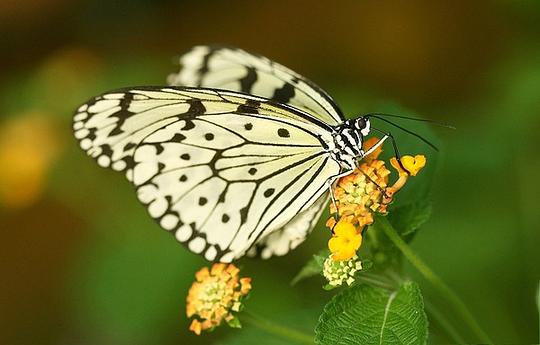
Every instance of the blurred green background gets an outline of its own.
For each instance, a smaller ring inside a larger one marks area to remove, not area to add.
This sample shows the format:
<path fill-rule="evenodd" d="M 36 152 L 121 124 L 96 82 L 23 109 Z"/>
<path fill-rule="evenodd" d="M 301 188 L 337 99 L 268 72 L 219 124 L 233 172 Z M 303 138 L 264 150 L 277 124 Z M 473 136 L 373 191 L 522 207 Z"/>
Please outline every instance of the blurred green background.
<path fill-rule="evenodd" d="M 72 110 L 93 95 L 127 85 L 163 85 L 167 74 L 176 70 L 171 59 L 196 44 L 225 43 L 263 54 L 312 79 L 334 96 L 349 117 L 368 111 L 398 111 L 404 115 L 419 115 L 456 125 L 457 131 L 433 129 L 442 148 L 436 160 L 428 148 L 399 135 L 402 152 L 431 154 L 433 217 L 415 238 L 412 247 L 462 298 L 492 338 L 501 345 L 538 343 L 538 320 L 535 297 L 540 271 L 538 258 L 540 183 L 539 134 L 540 128 L 540 1 L 451 1 L 345 1 L 339 2 L 287 1 L 93 1 L 42 0 L 0 2 L 1 69 L 0 78 L 0 264 L 0 344 L 204 344 L 287 344 L 246 325 L 243 331 L 222 329 L 199 338 L 188 332 L 184 300 L 195 271 L 207 262 L 186 250 L 152 221 L 136 198 L 131 185 L 119 174 L 100 168 L 80 150 L 71 132 Z M 253 292 L 247 306 L 251 311 L 310 333 L 331 293 L 321 291 L 322 279 L 315 278 L 291 287 L 289 281 L 309 257 L 325 245 L 328 235 L 321 223 L 312 236 L 291 255 L 266 261 L 242 260 L 243 273 L 253 277 Z M 408 266 L 405 271 L 420 282 L 426 300 L 446 312 L 444 301 Z M 428 172 L 409 185 L 397 198 L 402 200 L 427 182 Z M 451 342 L 432 320 L 430 342 L 436 344 Z M 460 320 L 448 315 L 466 339 L 475 340 Z"/>

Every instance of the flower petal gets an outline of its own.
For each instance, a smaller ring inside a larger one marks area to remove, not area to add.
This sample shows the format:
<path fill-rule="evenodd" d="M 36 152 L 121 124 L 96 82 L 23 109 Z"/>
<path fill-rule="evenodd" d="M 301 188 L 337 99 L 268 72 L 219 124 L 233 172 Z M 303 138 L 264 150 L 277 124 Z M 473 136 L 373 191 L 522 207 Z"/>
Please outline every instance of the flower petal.
<path fill-rule="evenodd" d="M 417 155 L 414 157 L 410 156 L 406 156 L 402 157 L 402 163 L 404 167 L 408 170 L 409 170 L 411 176 L 416 176 L 419 171 L 425 166 L 426 162 L 426 157 L 423 155 Z"/>
<path fill-rule="evenodd" d="M 407 176 L 409 175 L 401 166 L 398 161 L 395 157 L 393 157 L 389 160 L 393 168 L 394 167 L 399 174 L 399 176 Z"/>
<path fill-rule="evenodd" d="M 368 155 L 363 158 L 365 161 L 371 161 L 377 159 L 383 149 L 381 144 L 380 146 L 375 149 L 372 153 Z M 372 137 L 363 143 L 363 151 L 367 151 L 373 146 L 377 143 L 378 143 L 380 139 L 376 137 Z"/>
<path fill-rule="evenodd" d="M 191 324 L 190 325 L 189 330 L 193 331 L 196 335 L 200 335 L 201 333 L 201 323 L 197 320 L 193 320 Z"/>
<path fill-rule="evenodd" d="M 350 237 L 356 235 L 356 229 L 354 225 L 352 224 L 353 223 L 340 221 L 335 227 L 334 230 L 335 236 L 339 236 Z"/>

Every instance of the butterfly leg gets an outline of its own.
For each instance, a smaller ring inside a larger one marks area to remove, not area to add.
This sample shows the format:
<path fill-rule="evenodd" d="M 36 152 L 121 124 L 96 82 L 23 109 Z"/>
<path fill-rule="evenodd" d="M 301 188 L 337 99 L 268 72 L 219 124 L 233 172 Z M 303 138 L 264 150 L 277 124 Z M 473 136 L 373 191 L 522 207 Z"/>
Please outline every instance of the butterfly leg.
<path fill-rule="evenodd" d="M 331 198 L 331 200 L 336 211 L 334 214 L 334 218 L 336 222 L 336 225 L 339 220 L 339 212 L 337 203 L 334 196 L 334 189 L 333 187 L 334 183 L 342 177 L 349 175 L 352 171 L 348 170 L 337 175 L 332 176 L 327 179 L 326 183 L 328 187 Z M 333 228 L 332 231 L 333 233 Z"/>
<path fill-rule="evenodd" d="M 329 189 L 330 197 L 331 195 L 331 200 L 336 211 L 338 214 L 337 210 L 338 210 L 336 201 L 334 196 L 333 183 L 335 181 L 330 182 L 330 180 L 327 180 L 327 185 Z"/>
<path fill-rule="evenodd" d="M 386 134 L 380 139 L 371 147 L 363 154 L 362 158 L 367 156 L 377 149 L 380 146 L 389 138 L 392 138 L 393 141 L 393 139 L 389 133 L 388 134 L 384 133 Z"/>
<path fill-rule="evenodd" d="M 378 190 L 382 193 L 385 193 L 385 188 L 382 187 L 373 180 L 370 176 L 360 169 L 359 170 L 371 183 L 375 185 Z"/>
<path fill-rule="evenodd" d="M 367 156 L 377 149 L 380 146 L 389 138 L 391 138 L 391 134 L 386 134 L 380 139 L 371 147 L 363 154 L 362 158 Z M 384 188 L 383 188 L 373 181 L 373 180 L 370 176 L 360 169 L 359 161 L 358 163 L 357 161 L 356 167 L 367 179 L 377 187 L 377 189 L 383 193 L 385 193 L 385 192 Z"/>

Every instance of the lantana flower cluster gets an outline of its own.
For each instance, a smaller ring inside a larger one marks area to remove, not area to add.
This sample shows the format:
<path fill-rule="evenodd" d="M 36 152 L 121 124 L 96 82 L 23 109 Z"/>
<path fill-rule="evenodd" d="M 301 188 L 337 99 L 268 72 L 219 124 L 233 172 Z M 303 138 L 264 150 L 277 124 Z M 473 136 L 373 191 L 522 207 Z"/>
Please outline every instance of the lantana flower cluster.
<path fill-rule="evenodd" d="M 388 206 L 393 200 L 394 194 L 404 186 L 410 176 L 415 176 L 426 165 L 426 158 L 422 155 L 401 157 L 400 162 L 394 157 L 389 162 L 398 173 L 398 178 L 393 184 L 389 186 L 389 178 L 391 171 L 386 167 L 386 163 L 378 158 L 382 151 L 382 145 L 364 158 L 360 166 L 352 173 L 340 179 L 334 191 L 334 198 L 337 204 L 330 203 L 330 213 L 336 215 L 339 221 L 334 217 L 330 217 L 326 224 L 332 231 L 332 237 L 327 244 L 331 252 L 328 260 L 343 261 L 340 267 L 362 267 L 356 254 L 362 242 L 362 232 L 365 227 L 373 223 L 375 213 L 383 215 L 388 214 Z M 335 266 L 325 263 L 323 273 L 332 285 L 340 285 L 344 282 L 350 284 L 355 280 L 348 270 L 336 271 Z M 364 150 L 367 150 L 377 143 L 378 138 L 372 138 L 364 143 Z"/>
<path fill-rule="evenodd" d="M 205 330 L 211 330 L 216 327 L 225 322 L 234 327 L 240 325 L 234 313 L 240 311 L 242 307 L 242 302 L 251 289 L 251 278 L 239 278 L 239 268 L 232 264 L 215 263 L 210 270 L 205 266 L 195 274 L 196 280 L 192 285 L 188 293 L 186 309 L 186 313 L 188 317 L 194 317 L 189 329 L 198 335 Z"/>

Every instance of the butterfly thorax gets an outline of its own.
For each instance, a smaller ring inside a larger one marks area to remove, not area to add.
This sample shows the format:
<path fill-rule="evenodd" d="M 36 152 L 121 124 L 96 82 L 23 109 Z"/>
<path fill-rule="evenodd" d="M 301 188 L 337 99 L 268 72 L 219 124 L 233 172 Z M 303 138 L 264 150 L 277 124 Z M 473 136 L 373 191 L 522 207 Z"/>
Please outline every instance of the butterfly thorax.
<path fill-rule="evenodd" d="M 356 169 L 358 160 L 364 157 L 365 153 L 362 147 L 364 136 L 368 134 L 370 127 L 369 120 L 368 120 L 361 117 L 353 120 L 347 120 L 341 124 L 335 126 L 332 135 L 334 144 L 330 151 L 332 158 L 344 168 L 351 170 Z"/>

